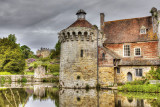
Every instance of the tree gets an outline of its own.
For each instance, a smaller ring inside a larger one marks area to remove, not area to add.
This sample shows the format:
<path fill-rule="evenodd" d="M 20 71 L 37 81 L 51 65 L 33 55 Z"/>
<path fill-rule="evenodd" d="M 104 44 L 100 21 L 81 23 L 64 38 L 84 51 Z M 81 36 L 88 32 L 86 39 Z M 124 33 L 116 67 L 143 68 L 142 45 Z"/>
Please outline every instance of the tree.
<path fill-rule="evenodd" d="M 13 72 L 11 73 L 15 72 L 17 73 L 23 71 L 25 66 L 25 61 L 23 57 L 23 55 L 19 46 L 19 45 L 12 41 L 7 38 L 2 38 L 4 39 L 0 39 L 0 71 L 2 71 Z"/>
<path fill-rule="evenodd" d="M 15 43 L 16 43 L 16 39 L 17 40 L 15 36 L 15 34 L 10 34 L 8 37 L 9 40 Z"/>
<path fill-rule="evenodd" d="M 31 52 L 31 50 L 28 46 L 24 45 L 22 47 L 21 45 L 21 50 L 23 55 L 25 59 L 29 58 L 29 56 Z"/>
<path fill-rule="evenodd" d="M 59 56 L 60 55 L 61 43 L 58 41 L 55 46 L 55 49 L 52 49 L 50 54 L 50 58 L 53 59 L 55 57 Z"/>
<path fill-rule="evenodd" d="M 61 43 L 58 41 L 55 46 L 56 55 L 60 55 Z"/>

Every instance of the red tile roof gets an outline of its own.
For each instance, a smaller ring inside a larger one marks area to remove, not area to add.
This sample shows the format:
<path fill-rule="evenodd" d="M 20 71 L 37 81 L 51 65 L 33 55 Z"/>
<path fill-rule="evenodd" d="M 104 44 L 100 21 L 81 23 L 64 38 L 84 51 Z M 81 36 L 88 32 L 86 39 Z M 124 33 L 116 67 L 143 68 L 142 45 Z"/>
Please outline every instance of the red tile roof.
<path fill-rule="evenodd" d="M 117 43 L 134 42 L 139 42 L 146 41 L 157 40 L 157 34 L 155 33 L 153 33 L 152 21 L 152 17 L 150 16 L 146 17 L 136 18 L 131 19 L 127 19 L 112 21 L 105 22 L 103 28 L 104 33 L 107 39 L 106 39 L 105 43 Z M 140 34 L 140 28 L 143 26 L 145 26 L 148 30 L 146 34 Z"/>
<path fill-rule="evenodd" d="M 85 27 L 92 28 L 92 24 L 88 22 L 88 21 L 84 19 L 82 20 L 79 19 L 77 20 L 72 24 L 68 27 Z"/>

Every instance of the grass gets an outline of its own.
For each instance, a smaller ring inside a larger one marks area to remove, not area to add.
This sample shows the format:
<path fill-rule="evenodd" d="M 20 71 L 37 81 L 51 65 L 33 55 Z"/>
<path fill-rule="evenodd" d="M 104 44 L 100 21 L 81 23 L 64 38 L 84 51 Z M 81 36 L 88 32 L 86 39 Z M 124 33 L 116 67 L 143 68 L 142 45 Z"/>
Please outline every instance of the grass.
<path fill-rule="evenodd" d="M 151 93 L 160 93 L 160 84 L 155 85 L 151 84 L 145 85 L 135 85 L 127 84 L 125 85 L 124 85 L 120 87 L 118 87 L 119 92 L 120 91 L 129 92 L 138 92 Z"/>
<path fill-rule="evenodd" d="M 58 76 L 59 74 L 59 72 L 54 72 L 53 74 L 54 76 Z"/>
<path fill-rule="evenodd" d="M 0 72 L 0 75 L 15 75 L 9 72 Z"/>
<path fill-rule="evenodd" d="M 34 72 L 25 72 L 24 76 L 25 75 L 34 75 Z"/>
<path fill-rule="evenodd" d="M 146 99 L 159 99 L 160 98 L 160 94 L 158 93 L 148 93 L 134 92 L 119 92 L 117 93 L 123 96 L 125 96 L 129 98 L 133 98 Z"/>

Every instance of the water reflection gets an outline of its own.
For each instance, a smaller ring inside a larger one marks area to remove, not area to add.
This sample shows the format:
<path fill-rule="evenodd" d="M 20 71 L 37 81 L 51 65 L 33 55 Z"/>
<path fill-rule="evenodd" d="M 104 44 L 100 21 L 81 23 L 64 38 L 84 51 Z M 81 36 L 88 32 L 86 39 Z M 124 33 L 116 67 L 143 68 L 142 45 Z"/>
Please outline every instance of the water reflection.
<path fill-rule="evenodd" d="M 13 88 L 8 86 L 4 86 L 0 88 L 0 107 L 50 107 L 159 107 L 160 105 L 160 96 L 159 94 L 155 94 L 133 93 L 119 93 L 115 91 L 109 90 L 105 90 L 97 91 L 93 89 L 89 90 L 69 89 L 64 89 L 58 90 L 58 88 L 53 88 L 54 84 L 44 84 L 40 83 L 42 84 L 35 84 L 24 86 L 24 85 L 22 86 L 26 88 L 19 88 L 21 87 L 15 88 L 16 87 Z"/>

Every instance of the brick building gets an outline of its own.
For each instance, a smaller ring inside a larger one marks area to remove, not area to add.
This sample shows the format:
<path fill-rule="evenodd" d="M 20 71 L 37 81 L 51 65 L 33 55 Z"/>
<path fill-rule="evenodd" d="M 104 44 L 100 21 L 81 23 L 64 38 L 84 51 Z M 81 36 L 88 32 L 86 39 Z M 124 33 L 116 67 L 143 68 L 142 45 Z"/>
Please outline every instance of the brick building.
<path fill-rule="evenodd" d="M 102 87 L 106 87 L 106 86 L 124 82 L 131 81 L 142 78 L 151 69 L 151 65 L 156 67 L 160 65 L 160 59 L 159 61 L 160 51 L 160 44 L 159 40 L 160 36 L 160 30 L 159 26 L 160 16 L 160 11 L 155 8 L 151 8 L 151 16 L 144 17 L 138 18 L 126 19 L 113 21 L 109 21 L 105 22 L 105 17 L 104 13 L 100 13 L 100 30 L 98 30 L 85 19 L 86 14 L 82 9 L 77 12 L 78 19 L 71 25 L 67 28 L 63 30 L 59 33 L 59 39 L 61 43 L 60 81 L 60 85 L 63 87 L 78 88 L 82 88 L 88 85 L 95 88 L 98 80 Z M 98 43 L 98 49 L 97 46 L 97 35 L 99 36 Z M 98 69 L 98 79 L 97 76 L 97 67 Z M 98 64 L 96 63 L 98 58 Z"/>

